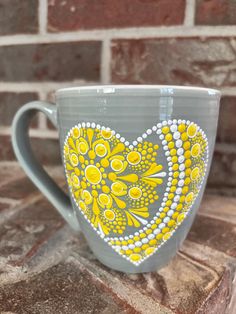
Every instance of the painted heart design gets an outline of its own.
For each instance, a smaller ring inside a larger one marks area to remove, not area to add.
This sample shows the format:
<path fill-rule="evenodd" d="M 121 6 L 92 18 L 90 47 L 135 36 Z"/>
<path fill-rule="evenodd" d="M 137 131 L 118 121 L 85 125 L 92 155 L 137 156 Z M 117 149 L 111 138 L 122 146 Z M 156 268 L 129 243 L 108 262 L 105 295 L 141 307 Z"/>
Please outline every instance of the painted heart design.
<path fill-rule="evenodd" d="M 146 131 L 131 144 L 122 136 L 109 128 L 90 122 L 84 122 L 74 127 L 69 131 L 64 144 L 64 160 L 67 179 L 70 190 L 74 200 L 81 212 L 96 232 L 120 255 L 135 265 L 138 265 L 153 254 L 170 238 L 189 212 L 200 190 L 204 178 L 208 160 L 208 142 L 205 134 L 196 123 L 184 120 L 171 120 L 159 123 Z"/>

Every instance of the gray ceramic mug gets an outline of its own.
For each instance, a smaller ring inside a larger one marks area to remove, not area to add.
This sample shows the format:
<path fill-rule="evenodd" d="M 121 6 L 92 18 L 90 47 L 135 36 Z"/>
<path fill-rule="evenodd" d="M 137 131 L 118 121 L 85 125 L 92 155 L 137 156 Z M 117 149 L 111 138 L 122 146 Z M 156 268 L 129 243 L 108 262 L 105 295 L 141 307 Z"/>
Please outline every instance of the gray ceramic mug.
<path fill-rule="evenodd" d="M 111 268 L 129 273 L 147 272 L 159 269 L 173 257 L 186 236 L 191 226 L 203 194 L 212 157 L 216 133 L 220 96 L 220 92 L 216 90 L 192 87 L 162 86 L 115 86 L 105 86 L 77 87 L 61 89 L 56 92 L 56 106 L 51 104 L 39 101 L 28 103 L 19 110 L 14 118 L 12 139 L 15 153 L 21 165 L 29 177 L 72 227 L 77 231 L 82 230 L 92 251 L 101 262 Z M 70 199 L 53 181 L 36 161 L 31 150 L 27 133 L 30 120 L 37 111 L 43 112 L 58 129 L 62 157 L 70 194 Z"/>

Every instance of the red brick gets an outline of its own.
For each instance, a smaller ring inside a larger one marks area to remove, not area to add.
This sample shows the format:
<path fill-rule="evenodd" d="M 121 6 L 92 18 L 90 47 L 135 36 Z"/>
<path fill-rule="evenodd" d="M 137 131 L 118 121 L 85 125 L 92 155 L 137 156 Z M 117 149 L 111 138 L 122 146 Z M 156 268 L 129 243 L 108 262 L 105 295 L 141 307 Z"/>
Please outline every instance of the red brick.
<path fill-rule="evenodd" d="M 233 257 L 236 257 L 236 253 L 235 230 L 235 225 L 225 221 L 220 220 L 205 216 L 198 215 L 195 220 L 193 225 L 187 238 L 192 241 L 212 248 L 221 252 L 223 252 Z"/>
<path fill-rule="evenodd" d="M 208 187 L 217 189 L 226 188 L 230 188 L 234 190 L 234 194 L 231 195 L 236 196 L 236 189 L 235 191 L 236 185 L 236 151 L 233 145 L 227 144 L 216 144 L 215 151 L 208 180 Z"/>
<path fill-rule="evenodd" d="M 50 0 L 48 4 L 48 28 L 50 32 L 63 31 L 68 31 L 84 29 L 112 28 L 116 27 L 120 28 L 124 27 L 147 26 L 170 25 L 182 24 L 183 22 L 185 9 L 185 0 L 150 0 L 146 1 L 136 0 L 129 1 L 123 0 L 102 0 L 98 1 L 88 0 L 62 0 L 58 1 Z"/>
<path fill-rule="evenodd" d="M 236 24 L 236 4 L 235 0 L 197 0 L 196 5 L 196 10 L 195 23 L 199 25 L 232 25 Z"/>
<path fill-rule="evenodd" d="M 13 118 L 16 112 L 21 106 L 30 101 L 37 100 L 38 98 L 38 94 L 36 93 L 17 93 L 5 92 L 1 92 L 0 95 L 0 124 L 3 126 L 10 126 L 12 123 Z M 33 124 L 30 126 L 36 127 L 37 125 L 37 119 L 33 119 Z"/>
<path fill-rule="evenodd" d="M 214 87 L 227 86 L 235 86 L 236 82 L 235 71 L 233 63 L 236 57 L 236 53 L 232 46 L 232 39 L 212 38 L 207 38 L 203 39 L 197 38 L 166 38 L 164 39 L 119 40 L 113 40 L 112 55 L 112 81 L 115 83 L 131 83 L 144 84 L 148 83 L 167 84 L 214 86 Z"/>
<path fill-rule="evenodd" d="M 223 96 L 221 100 L 221 104 L 219 117 L 218 132 L 217 141 L 220 142 L 227 142 L 236 143 L 236 126 L 235 122 L 236 110 L 236 97 L 230 96 Z"/>
<path fill-rule="evenodd" d="M 38 33 L 38 0 L 26 0 L 22 1 L 14 0 L 0 0 L 0 35 L 14 34 L 25 33 Z"/>
<path fill-rule="evenodd" d="M 113 299 L 111 295 L 101 289 L 92 282 L 88 276 L 78 270 L 73 263 L 63 262 L 46 270 L 26 280 L 0 288 L 0 305 L 2 313 L 10 312 L 19 313 L 59 313 L 101 313 L 118 314 L 125 313 L 123 307 L 118 305 Z"/>
<path fill-rule="evenodd" d="M 99 81 L 100 77 L 100 57 L 101 43 L 97 41 L 85 41 L 83 42 L 72 42 L 48 44 L 39 44 L 6 46 L 0 47 L 0 58 L 1 62 L 0 71 L 0 81 L 6 81 L 16 82 L 23 81 L 67 81 L 83 79 L 89 81 Z"/>
<path fill-rule="evenodd" d="M 46 164 L 61 164 L 61 159 L 60 154 L 59 143 L 58 139 L 46 138 L 39 138 L 33 137 L 35 138 L 31 138 L 32 145 L 34 153 L 36 157 L 41 163 Z M 12 148 L 11 139 L 9 135 L 0 135 L 0 161 L 9 161 L 16 160 L 15 155 Z"/>

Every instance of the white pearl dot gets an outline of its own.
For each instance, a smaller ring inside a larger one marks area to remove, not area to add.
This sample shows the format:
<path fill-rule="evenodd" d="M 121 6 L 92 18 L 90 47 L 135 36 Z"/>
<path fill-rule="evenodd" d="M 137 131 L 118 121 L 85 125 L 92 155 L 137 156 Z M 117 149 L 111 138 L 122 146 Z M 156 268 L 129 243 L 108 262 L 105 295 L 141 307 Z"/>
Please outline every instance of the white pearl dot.
<path fill-rule="evenodd" d="M 143 138 L 142 140 L 142 137 L 138 137 L 137 140 L 138 142 L 142 142 Z"/>
<path fill-rule="evenodd" d="M 159 226 L 160 229 L 163 229 L 165 227 L 165 223 L 161 223 Z"/>
<path fill-rule="evenodd" d="M 163 145 L 166 145 L 167 143 L 166 139 L 165 141 L 164 139 L 162 142 Z"/>
<path fill-rule="evenodd" d="M 173 133 L 177 131 L 177 127 L 174 123 L 170 128 L 170 129 Z"/>
<path fill-rule="evenodd" d="M 167 161 L 171 161 L 172 159 L 173 158 L 169 157 L 168 156 Z"/>
<path fill-rule="evenodd" d="M 144 139 L 147 138 L 147 134 L 145 133 L 143 133 L 142 136 Z"/>
<path fill-rule="evenodd" d="M 177 207 L 177 203 L 174 202 L 173 204 L 172 202 L 171 209 L 175 209 Z"/>
<path fill-rule="evenodd" d="M 129 142 L 127 141 L 125 141 L 125 145 L 128 146 L 129 144 Z"/>
<path fill-rule="evenodd" d="M 181 180 L 178 182 L 178 186 L 182 187 L 184 184 L 184 180 Z"/>
<path fill-rule="evenodd" d="M 182 146 L 182 139 L 181 141 L 180 139 L 176 141 L 176 147 L 179 148 Z"/>
<path fill-rule="evenodd" d="M 151 131 L 153 130 L 149 129 L 145 132 L 149 135 L 153 132 Z"/>
<path fill-rule="evenodd" d="M 163 149 L 167 151 L 168 150 L 168 146 L 164 146 Z"/>
<path fill-rule="evenodd" d="M 164 139 L 164 135 L 162 134 L 159 136 L 160 140 L 163 140 Z"/>
<path fill-rule="evenodd" d="M 169 150 L 168 152 L 167 150 L 165 153 L 166 156 L 169 156 L 170 154 Z"/>
<path fill-rule="evenodd" d="M 134 244 L 130 244 L 127 246 L 131 249 L 134 249 L 135 247 L 135 245 Z"/>
<path fill-rule="evenodd" d="M 176 140 L 180 138 L 180 133 L 179 132 L 175 132 L 173 135 L 174 139 L 176 139 Z"/>
<path fill-rule="evenodd" d="M 178 148 L 177 153 L 177 155 L 183 155 L 184 151 L 183 148 Z"/>
<path fill-rule="evenodd" d="M 162 124 L 164 126 L 168 125 L 167 124 L 167 121 L 163 121 Z"/>
<path fill-rule="evenodd" d="M 169 210 L 167 213 L 168 216 L 172 216 L 174 213 L 174 211 L 173 210 Z"/>
<path fill-rule="evenodd" d="M 174 201 L 177 202 L 179 201 L 180 197 L 181 196 L 177 195 L 174 197 Z"/>
<path fill-rule="evenodd" d="M 157 129 L 157 126 L 153 126 L 152 129 L 154 131 L 158 130 Z"/>
<path fill-rule="evenodd" d="M 185 165 L 183 164 L 182 163 L 179 167 L 180 172 L 181 171 L 185 170 Z"/>
<path fill-rule="evenodd" d="M 136 141 L 134 141 L 133 144 L 135 146 L 139 143 Z"/>
<path fill-rule="evenodd" d="M 161 231 L 160 229 L 155 229 L 154 232 L 155 235 L 159 234 Z"/>
<path fill-rule="evenodd" d="M 157 135 L 161 134 L 162 130 L 161 132 L 161 129 L 158 129 L 156 132 L 156 134 L 159 134 Z"/>
<path fill-rule="evenodd" d="M 87 127 L 90 127 L 91 123 L 90 125 L 90 122 L 87 122 L 86 126 L 87 124 Z"/>
<path fill-rule="evenodd" d="M 124 250 L 128 250 L 128 246 L 122 246 L 123 251 Z"/>
<path fill-rule="evenodd" d="M 121 142 L 125 142 L 125 138 L 123 137 L 121 137 L 120 140 Z"/>
<path fill-rule="evenodd" d="M 120 139 L 118 138 L 120 138 L 120 134 L 118 132 L 116 135 L 116 138 Z"/>
<path fill-rule="evenodd" d="M 171 125 L 172 123 L 172 121 L 170 120 L 168 120 L 168 125 Z"/>
<path fill-rule="evenodd" d="M 140 234 L 137 232 L 135 232 L 134 235 L 137 236 Z"/>
<path fill-rule="evenodd" d="M 176 124 L 177 122 L 176 118 L 175 120 L 174 118 L 173 123 Z"/>
<path fill-rule="evenodd" d="M 85 127 L 85 123 L 83 121 L 82 126 L 83 127 Z"/>
<path fill-rule="evenodd" d="M 182 188 L 177 188 L 176 190 L 176 194 L 181 194 L 182 192 Z"/>
<path fill-rule="evenodd" d="M 167 223 L 171 220 L 170 219 L 169 217 L 165 217 L 163 221 L 165 222 L 163 223 Z"/>
<path fill-rule="evenodd" d="M 153 234 L 149 234 L 148 237 L 149 240 L 154 239 L 155 236 Z"/>
<path fill-rule="evenodd" d="M 160 123 L 158 123 L 157 126 L 159 128 L 161 128 L 162 124 Z"/>
<path fill-rule="evenodd" d="M 179 163 L 183 163 L 183 162 L 185 159 L 183 155 L 182 155 L 178 157 L 178 161 Z"/>
<path fill-rule="evenodd" d="M 179 178 L 182 179 L 185 177 L 185 172 L 184 171 L 179 174 Z"/>
<path fill-rule="evenodd" d="M 143 241 L 141 242 L 145 244 L 148 243 L 148 239 L 146 238 L 144 238 L 140 241 Z"/>

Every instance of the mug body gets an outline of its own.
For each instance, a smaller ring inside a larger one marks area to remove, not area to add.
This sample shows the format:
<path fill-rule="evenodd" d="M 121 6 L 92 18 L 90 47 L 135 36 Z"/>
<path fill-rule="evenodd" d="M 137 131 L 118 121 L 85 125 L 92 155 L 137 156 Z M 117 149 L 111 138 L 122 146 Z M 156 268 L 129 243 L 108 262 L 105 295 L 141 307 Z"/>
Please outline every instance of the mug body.
<path fill-rule="evenodd" d="M 110 268 L 129 273 L 136 273 L 154 271 L 166 264 L 175 254 L 186 236 L 191 226 L 203 194 L 212 158 L 215 140 L 219 108 L 220 92 L 210 89 L 172 86 L 117 86 L 96 86 L 60 89 L 56 95 L 61 153 L 69 188 L 72 205 L 82 231 L 91 249 L 99 260 Z"/>

